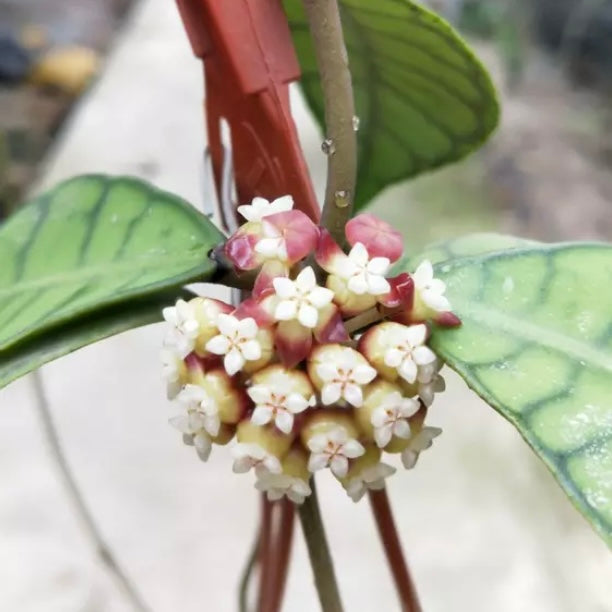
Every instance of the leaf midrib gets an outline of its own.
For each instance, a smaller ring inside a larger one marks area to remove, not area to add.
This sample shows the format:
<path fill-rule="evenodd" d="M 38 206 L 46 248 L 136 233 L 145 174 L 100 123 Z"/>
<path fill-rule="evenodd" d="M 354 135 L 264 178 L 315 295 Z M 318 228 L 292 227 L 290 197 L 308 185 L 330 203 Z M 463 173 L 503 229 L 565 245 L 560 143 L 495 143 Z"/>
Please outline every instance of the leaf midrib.
<path fill-rule="evenodd" d="M 453 303 L 462 319 L 472 319 L 478 324 L 486 324 L 492 329 L 508 333 L 521 340 L 549 348 L 563 355 L 573 356 L 579 361 L 584 361 L 612 374 L 612 355 L 589 345 L 575 338 L 560 333 L 552 329 L 543 327 L 525 320 L 513 317 L 482 305 L 461 303 L 454 299 Z"/>
<path fill-rule="evenodd" d="M 95 265 L 83 266 L 50 276 L 20 282 L 5 288 L 0 288 L 0 300 L 9 296 L 14 296 L 29 290 L 64 284 L 72 284 L 76 281 L 90 277 L 96 277 L 101 274 L 108 275 L 114 275 L 124 270 L 134 271 L 138 267 L 143 270 L 182 263 L 193 260 L 194 262 L 201 261 L 205 268 L 206 255 L 200 250 L 168 256 L 160 257 L 159 255 L 153 256 L 144 254 L 122 262 L 108 262 Z"/>

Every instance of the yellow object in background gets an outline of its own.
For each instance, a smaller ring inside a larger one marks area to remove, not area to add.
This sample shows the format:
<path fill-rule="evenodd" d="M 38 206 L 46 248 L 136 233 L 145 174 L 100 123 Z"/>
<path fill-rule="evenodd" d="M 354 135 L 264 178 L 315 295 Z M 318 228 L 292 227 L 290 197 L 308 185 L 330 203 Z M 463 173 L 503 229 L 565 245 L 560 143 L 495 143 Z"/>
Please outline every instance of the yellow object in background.
<path fill-rule="evenodd" d="M 36 85 L 55 87 L 68 94 L 76 96 L 84 90 L 96 73 L 100 63 L 100 59 L 97 53 L 91 49 L 79 46 L 71 46 L 52 49 L 43 54 L 33 65 L 29 80 Z"/>

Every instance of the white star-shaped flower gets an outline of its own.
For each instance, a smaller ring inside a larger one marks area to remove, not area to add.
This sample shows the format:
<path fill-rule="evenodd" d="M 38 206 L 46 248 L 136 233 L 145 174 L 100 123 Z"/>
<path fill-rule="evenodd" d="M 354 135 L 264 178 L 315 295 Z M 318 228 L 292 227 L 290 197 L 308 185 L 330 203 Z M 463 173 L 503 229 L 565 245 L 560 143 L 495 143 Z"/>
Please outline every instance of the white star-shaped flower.
<path fill-rule="evenodd" d="M 311 437 L 308 441 L 308 447 L 311 452 L 308 464 L 309 471 L 314 472 L 325 468 L 330 467 L 333 474 L 340 478 L 347 475 L 349 464 L 349 459 L 353 459 L 362 455 L 365 451 L 364 447 L 355 439 L 350 438 L 345 428 L 338 426 L 325 433 L 317 434 Z"/>
<path fill-rule="evenodd" d="M 374 437 L 378 447 L 383 448 L 390 442 L 393 436 L 406 439 L 409 438 L 411 433 L 408 418 L 414 415 L 419 410 L 419 404 L 418 400 L 403 397 L 400 392 L 396 391 L 386 395 L 382 402 L 371 414 L 371 422 L 374 428 Z"/>
<path fill-rule="evenodd" d="M 167 387 L 167 395 L 168 399 L 174 399 L 178 394 L 182 387 L 181 377 L 181 372 L 185 367 L 183 359 L 177 350 L 166 346 L 161 352 L 162 370 L 162 376 L 166 383 Z"/>
<path fill-rule="evenodd" d="M 292 196 L 288 195 L 276 199 L 271 202 L 261 197 L 254 197 L 250 205 L 242 205 L 237 208 L 238 212 L 249 222 L 259 222 L 265 217 L 274 214 L 291 210 L 294 204 Z"/>
<path fill-rule="evenodd" d="M 194 434 L 183 433 L 183 442 L 187 445 L 194 446 L 199 457 L 202 461 L 206 462 L 210 455 L 212 448 L 212 441 L 209 435 L 203 430 L 202 430 Z M 177 429 L 181 430 L 178 426 Z"/>
<path fill-rule="evenodd" d="M 442 280 L 434 278 L 433 266 L 430 261 L 425 260 L 419 264 L 416 270 L 412 275 L 414 283 L 415 291 L 426 306 L 437 312 L 444 312 L 452 310 L 449 300 L 444 295 L 446 289 L 446 285 Z"/>
<path fill-rule="evenodd" d="M 302 326 L 309 328 L 316 328 L 319 318 L 319 310 L 331 303 L 334 295 L 331 290 L 317 285 L 315 274 L 312 267 L 307 267 L 302 270 L 294 281 L 285 277 L 274 278 L 272 282 L 278 299 L 274 314 L 276 320 L 284 321 L 297 319 Z"/>
<path fill-rule="evenodd" d="M 165 307 L 162 312 L 164 318 L 172 327 L 171 333 L 167 339 L 167 344 L 174 346 L 181 357 L 184 357 L 192 351 L 199 333 L 200 325 L 197 319 L 195 307 L 191 304 L 179 298 L 174 307 Z"/>
<path fill-rule="evenodd" d="M 209 340 L 206 345 L 206 349 L 212 353 L 219 355 L 224 355 L 224 366 L 227 373 L 231 376 L 242 369 L 247 361 L 260 359 L 262 353 L 261 346 L 257 339 L 258 325 L 251 316 L 240 320 L 233 315 L 219 314 L 217 321 L 217 326 L 220 333 Z"/>
<path fill-rule="evenodd" d="M 177 401 L 186 409 L 187 415 L 176 417 L 172 420 L 172 424 L 176 426 L 184 433 L 194 434 L 203 429 L 208 434 L 213 437 L 218 435 L 220 427 L 219 410 L 216 402 L 203 388 L 197 385 L 186 384 L 177 396 Z"/>
<path fill-rule="evenodd" d="M 403 464 L 406 469 L 412 469 L 416 464 L 420 453 L 425 450 L 431 447 L 434 439 L 442 433 L 442 429 L 435 427 L 424 426 L 421 431 L 410 439 L 408 447 L 401 453 L 401 459 Z"/>
<path fill-rule="evenodd" d="M 338 275 L 346 281 L 349 290 L 358 295 L 368 294 L 373 295 L 381 295 L 390 292 L 390 284 L 385 278 L 390 266 L 390 260 L 385 257 L 374 257 L 370 259 L 367 249 L 362 243 L 357 242 L 352 248 L 348 255 L 338 266 Z"/>
<path fill-rule="evenodd" d="M 256 406 L 251 417 L 251 423 L 262 426 L 273 420 L 277 428 L 285 434 L 289 434 L 293 427 L 294 415 L 302 412 L 310 406 L 314 405 L 315 397 L 306 398 L 299 393 L 292 391 L 290 380 L 285 376 L 278 375 L 276 380 L 270 384 L 257 384 L 246 390 Z"/>
<path fill-rule="evenodd" d="M 176 399 L 185 407 L 187 414 L 176 416 L 170 419 L 169 423 L 182 433 L 184 440 L 187 444 L 194 445 L 201 459 L 206 461 L 210 454 L 212 446 L 211 438 L 219 434 L 220 422 L 216 403 L 200 386 L 188 384 L 181 390 Z"/>
<path fill-rule="evenodd" d="M 418 366 L 424 366 L 436 361 L 436 355 L 425 343 L 427 335 L 427 327 L 423 324 L 405 326 L 401 329 L 394 328 L 392 334 L 388 333 L 384 339 L 386 349 L 384 355 L 384 363 L 388 366 L 396 369 L 399 375 L 411 384 L 415 382 L 418 372 Z"/>
<path fill-rule="evenodd" d="M 259 477 L 255 485 L 258 490 L 266 493 L 269 501 L 277 501 L 286 496 L 291 501 L 297 504 L 302 504 L 305 498 L 309 496 L 312 492 L 308 482 L 302 479 L 284 474 L 274 474 L 266 472 Z"/>
<path fill-rule="evenodd" d="M 440 364 L 437 360 L 424 366 L 419 366 L 417 375 L 418 389 L 418 394 L 425 406 L 429 407 L 433 402 L 435 393 L 441 392 L 445 390 L 445 379 L 439 374 Z"/>
<path fill-rule="evenodd" d="M 316 373 L 324 383 L 321 392 L 321 400 L 324 405 L 331 405 L 343 399 L 353 406 L 360 407 L 363 403 L 363 396 L 362 387 L 372 381 L 376 377 L 377 371 L 365 362 L 361 355 L 349 348 L 344 348 L 332 361 L 316 364 Z"/>
<path fill-rule="evenodd" d="M 385 484 L 385 479 L 395 473 L 397 469 L 382 462 L 363 470 L 359 476 L 350 479 L 345 488 L 348 494 L 354 502 L 358 502 L 365 494 L 369 490 L 380 490 L 384 488 Z"/>
<path fill-rule="evenodd" d="M 233 466 L 234 473 L 246 473 L 253 467 L 258 477 L 262 477 L 265 473 L 280 474 L 282 470 L 280 461 L 277 457 L 268 452 L 258 444 L 250 443 L 238 443 L 232 449 L 232 455 L 234 459 Z"/>
<path fill-rule="evenodd" d="M 287 246 L 285 237 L 281 231 L 273 225 L 263 220 L 262 223 L 262 233 L 263 237 L 259 239 L 254 248 L 255 251 L 267 259 L 276 259 L 285 262 L 288 260 Z"/>

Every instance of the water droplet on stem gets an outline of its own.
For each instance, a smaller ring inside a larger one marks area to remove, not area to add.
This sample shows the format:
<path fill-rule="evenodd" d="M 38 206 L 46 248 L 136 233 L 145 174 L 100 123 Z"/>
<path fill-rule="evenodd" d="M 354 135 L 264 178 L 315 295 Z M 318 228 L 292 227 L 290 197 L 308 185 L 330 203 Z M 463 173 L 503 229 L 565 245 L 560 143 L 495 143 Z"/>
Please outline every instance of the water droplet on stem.
<path fill-rule="evenodd" d="M 341 208 L 346 208 L 349 204 L 349 192 L 345 190 L 337 190 L 334 195 L 334 200 L 336 207 Z"/>
<path fill-rule="evenodd" d="M 321 145 L 321 149 L 324 154 L 329 156 L 334 154 L 336 150 L 335 143 L 334 145 L 334 141 L 328 138 L 323 141 Z"/>

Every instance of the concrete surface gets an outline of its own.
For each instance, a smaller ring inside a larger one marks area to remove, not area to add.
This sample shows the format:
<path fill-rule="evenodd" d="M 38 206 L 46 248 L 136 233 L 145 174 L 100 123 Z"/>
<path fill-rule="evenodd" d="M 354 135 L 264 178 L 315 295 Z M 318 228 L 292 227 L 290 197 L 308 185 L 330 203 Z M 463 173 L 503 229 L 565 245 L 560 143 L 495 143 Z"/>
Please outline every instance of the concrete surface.
<path fill-rule="evenodd" d="M 173 411 L 165 399 L 159 375 L 158 352 L 163 330 L 158 326 L 128 333 L 78 352 L 43 368 L 44 379 L 69 460 L 105 534 L 155 612 L 234 611 L 236 579 L 252 537 L 258 504 L 250 478 L 231 475 L 228 452 L 216 450 L 207 466 L 199 463 L 166 422 Z M 389 484 L 402 536 L 426 612 L 601 612 L 612 611 L 612 555 L 571 506 L 513 429 L 467 391 L 461 381 L 449 375 L 449 390 L 431 411 L 431 422 L 446 430 L 412 473 L 400 472 Z M 43 183 L 47 185 L 76 173 L 94 171 L 136 174 L 198 203 L 202 200 L 200 158 L 203 147 L 200 66 L 191 56 L 172 1 L 145 0 L 136 12 L 99 82 L 86 97 L 49 162 Z M 23 378 L 0 393 L 0 610 L 10 612 L 120 612 L 128 609 L 88 545 L 65 497 L 44 444 L 34 409 L 31 382 Z M 348 611 L 393 611 L 398 609 L 366 503 L 354 505 L 331 479 L 322 478 L 320 490 L 343 596 Z M 285 610 L 295 612 L 318 609 L 302 539 L 298 531 Z M 297 110 L 315 176 L 321 180 L 324 163 L 310 118 Z"/>

